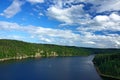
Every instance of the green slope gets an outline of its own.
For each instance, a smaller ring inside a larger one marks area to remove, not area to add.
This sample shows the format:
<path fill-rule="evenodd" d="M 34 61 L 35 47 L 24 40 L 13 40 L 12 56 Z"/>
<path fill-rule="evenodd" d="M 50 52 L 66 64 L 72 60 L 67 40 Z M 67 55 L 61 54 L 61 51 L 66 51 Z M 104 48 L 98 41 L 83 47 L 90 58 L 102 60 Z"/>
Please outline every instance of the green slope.
<path fill-rule="evenodd" d="M 89 48 L 81 48 L 77 47 L 63 46 L 54 45 L 42 44 L 29 43 L 15 40 L 11 40 L 1 39 L 0 42 L 0 58 L 9 58 L 13 57 L 28 56 L 38 56 L 42 57 L 57 56 L 78 56 L 85 55 L 89 55 L 91 52 Z"/>

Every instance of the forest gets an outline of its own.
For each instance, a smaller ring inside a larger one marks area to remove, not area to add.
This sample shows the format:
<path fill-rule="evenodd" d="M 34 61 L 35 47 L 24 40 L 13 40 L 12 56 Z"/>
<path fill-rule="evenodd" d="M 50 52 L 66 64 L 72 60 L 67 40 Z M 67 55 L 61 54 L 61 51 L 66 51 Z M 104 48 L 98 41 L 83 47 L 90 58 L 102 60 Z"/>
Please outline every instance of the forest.
<path fill-rule="evenodd" d="M 96 55 L 93 61 L 94 63 L 97 67 L 99 71 L 98 71 L 102 77 L 106 80 L 120 80 L 120 52 L 115 52 L 111 54 L 110 53 L 98 54 Z"/>
<path fill-rule="evenodd" d="M 0 41 L 0 59 L 5 58 L 20 58 L 24 57 L 22 58 L 27 57 L 42 57 L 57 56 L 79 56 L 83 55 L 81 56 L 89 55 L 91 52 L 89 48 L 83 48 L 71 46 L 61 46 L 49 44 L 43 44 L 29 43 L 21 41 L 14 40 L 10 40 L 2 39 Z"/>
<path fill-rule="evenodd" d="M 0 39 L 0 59 L 5 58 L 15 57 L 26 56 L 37 56 L 37 55 L 41 57 L 57 56 L 86 56 L 92 54 L 98 54 L 102 53 L 100 54 L 111 53 L 109 54 L 114 53 L 120 53 L 120 49 L 107 49 L 91 48 L 78 47 L 72 46 L 64 46 L 49 44 L 44 44 L 30 43 L 16 40 Z"/>

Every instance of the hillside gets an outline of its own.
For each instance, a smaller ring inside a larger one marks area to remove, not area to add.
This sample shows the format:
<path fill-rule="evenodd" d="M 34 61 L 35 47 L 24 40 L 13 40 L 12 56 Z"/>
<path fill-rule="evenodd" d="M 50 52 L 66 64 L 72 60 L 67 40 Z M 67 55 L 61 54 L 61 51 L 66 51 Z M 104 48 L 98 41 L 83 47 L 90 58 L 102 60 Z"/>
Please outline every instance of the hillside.
<path fill-rule="evenodd" d="M 57 45 L 43 44 L 29 43 L 21 41 L 13 40 L 1 39 L 0 42 L 0 59 L 5 58 L 25 57 L 42 57 L 57 56 L 82 56 L 91 54 L 96 53 L 94 54 L 101 53 L 116 53 L 120 52 L 120 49 L 106 49 L 90 48 L 75 47 L 73 46 L 61 46 Z"/>
<path fill-rule="evenodd" d="M 15 40 L 11 40 L 1 39 L 0 42 L 0 59 L 5 58 L 14 58 L 12 57 L 16 58 L 15 57 L 17 58 L 22 57 L 20 58 L 25 57 L 42 57 L 57 56 L 78 56 L 85 55 L 89 55 L 91 52 L 89 48 L 82 48 L 76 47 L 70 46 L 72 47 L 68 46 L 60 46 L 56 45 L 42 44 L 29 43 Z"/>

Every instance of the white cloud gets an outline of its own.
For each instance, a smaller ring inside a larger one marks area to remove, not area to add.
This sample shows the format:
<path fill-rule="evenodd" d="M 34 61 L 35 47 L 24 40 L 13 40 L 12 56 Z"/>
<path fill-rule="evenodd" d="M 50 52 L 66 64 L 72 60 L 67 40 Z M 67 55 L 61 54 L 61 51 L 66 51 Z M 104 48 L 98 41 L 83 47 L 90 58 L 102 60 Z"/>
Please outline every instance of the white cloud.
<path fill-rule="evenodd" d="M 0 39 L 12 39 L 19 40 L 23 40 L 25 38 L 23 36 L 13 35 L 6 35 L 4 36 L 0 36 Z"/>
<path fill-rule="evenodd" d="M 4 21 L 0 21 L 0 30 L 16 30 L 20 28 L 20 26 L 18 24 L 14 23 L 6 22 Z"/>
<path fill-rule="evenodd" d="M 109 17 L 107 16 L 101 15 L 99 15 L 94 18 L 97 22 L 104 22 L 109 21 Z"/>
<path fill-rule="evenodd" d="M 90 23 L 83 25 L 82 25 L 76 29 L 80 30 L 78 31 L 89 31 L 93 32 L 98 31 L 103 31 L 101 32 L 109 30 L 110 31 L 120 31 L 120 16 L 116 13 L 112 12 L 114 13 L 111 13 L 111 14 L 107 16 L 108 15 L 98 15 L 89 21 Z"/>
<path fill-rule="evenodd" d="M 111 19 L 114 21 L 120 21 L 120 16 L 117 14 L 113 13 L 109 16 L 110 18 Z"/>
<path fill-rule="evenodd" d="M 45 42 L 49 42 L 48 43 L 52 42 L 50 39 L 42 37 L 42 38 L 39 39 L 43 41 Z"/>
<path fill-rule="evenodd" d="M 99 13 L 107 11 L 119 11 L 120 9 L 119 4 L 120 6 L 120 0 L 72 0 L 73 3 L 79 3 L 80 2 L 89 3 L 93 4 L 93 7 L 90 9 L 95 12 L 95 10 L 98 14 Z"/>
<path fill-rule="evenodd" d="M 66 6 L 70 6 L 68 5 L 73 6 L 72 3 L 74 3 L 74 4 L 82 2 L 83 3 L 89 3 L 93 4 L 93 7 L 90 9 L 95 12 L 95 11 L 99 13 L 106 11 L 119 11 L 120 9 L 119 4 L 120 6 L 120 0 L 53 0 L 54 4 L 55 4 L 60 7 Z"/>
<path fill-rule="evenodd" d="M 21 11 L 21 6 L 22 6 L 24 2 L 18 0 L 14 0 L 12 4 L 6 9 L 3 11 L 4 12 L 0 14 L 1 16 L 5 16 L 6 18 L 10 18 L 17 14 L 17 13 Z"/>
<path fill-rule="evenodd" d="M 14 16 L 21 11 L 21 7 L 25 2 L 26 1 L 18 0 L 13 0 L 12 4 L 3 11 L 3 13 L 0 13 L 0 16 L 3 16 L 7 18 L 10 18 Z M 43 0 L 26 0 L 32 4 L 41 3 L 42 3 L 45 1 Z"/>
<path fill-rule="evenodd" d="M 78 24 L 84 24 L 86 20 L 88 20 L 90 18 L 89 14 L 86 13 L 83 9 L 84 5 L 83 4 L 77 5 L 73 5 L 70 7 L 65 8 L 64 5 L 67 6 L 65 5 L 67 2 L 60 0 L 59 0 L 55 2 L 55 5 L 50 6 L 47 10 L 48 17 L 49 16 L 52 18 L 64 23 L 63 25 L 67 25 L 65 24 L 69 25 Z"/>
<path fill-rule="evenodd" d="M 29 28 L 27 28 L 28 32 L 33 34 L 36 35 L 49 36 L 47 37 L 61 38 L 68 39 L 72 39 L 76 40 L 78 36 L 79 38 L 79 35 L 78 34 L 74 34 L 71 30 L 63 30 L 57 29 L 47 28 L 39 27 L 29 26 Z M 30 29 L 30 27 L 31 27 L 31 28 Z M 42 36 L 40 36 L 40 37 L 41 37 Z"/>
<path fill-rule="evenodd" d="M 40 3 L 44 3 L 44 0 L 26 0 L 29 2 L 33 4 Z"/>
<path fill-rule="evenodd" d="M 113 34 L 115 35 L 96 35 L 90 32 L 88 32 L 85 34 L 84 35 L 83 39 L 87 41 L 86 42 L 89 42 L 89 40 L 91 44 L 92 42 L 95 48 L 96 45 L 96 47 L 100 47 L 105 48 L 103 47 L 112 48 L 119 48 L 120 46 L 120 44 L 119 44 L 115 42 L 120 42 L 120 36 L 116 34 L 117 35 Z M 89 43 L 87 43 L 87 44 L 88 44 Z"/>
<path fill-rule="evenodd" d="M 96 3 L 100 5 L 101 6 L 97 7 L 97 12 L 111 11 L 118 10 L 119 12 L 120 8 L 120 0 L 106 0 L 108 1 L 104 0 L 103 1 L 101 0 L 100 3 Z"/>
<path fill-rule="evenodd" d="M 88 47 L 92 47 L 109 48 L 120 48 L 120 36 L 118 34 L 114 34 L 98 35 L 93 34 L 95 33 L 85 31 L 83 30 L 82 29 L 80 34 L 79 34 L 72 32 L 74 31 L 68 30 L 62 30 L 58 29 L 46 28 L 33 26 L 27 25 L 29 26 L 23 26 L 19 25 L 16 23 L 12 23 L 8 22 L 0 21 L 1 26 L 0 29 L 1 31 L 5 30 L 7 31 L 6 34 L 7 33 L 12 30 L 19 31 L 19 33 L 23 33 L 24 35 L 24 32 L 27 36 L 23 35 L 25 36 L 20 37 L 19 34 L 17 37 L 17 33 L 15 33 L 16 35 L 11 35 L 9 34 L 5 35 L 4 33 L 4 37 L 1 35 L 0 36 L 2 38 L 12 39 L 16 39 L 19 40 L 17 39 L 28 41 L 26 40 L 31 41 L 31 39 L 33 43 L 33 39 L 37 40 L 38 43 L 38 39 L 40 43 L 57 44 L 62 45 L 79 46 Z M 0 32 L 0 34 L 3 34 L 1 32 Z M 5 31 L 3 32 L 5 33 Z"/>
<path fill-rule="evenodd" d="M 69 16 L 70 16 L 70 13 L 68 13 L 68 10 L 64 10 L 56 7 L 52 7 L 48 9 L 48 15 L 55 19 L 60 21 L 63 22 L 68 23 L 72 23 L 72 21 Z"/>
<path fill-rule="evenodd" d="M 65 40 L 66 43 L 69 43 L 67 42 L 74 41 L 72 42 L 77 41 L 78 41 L 78 39 L 80 35 L 78 34 L 73 33 L 71 30 L 63 30 L 57 29 L 47 28 L 32 26 L 23 26 L 16 24 L 18 23 L 13 23 L 1 21 L 0 22 L 1 25 L 0 30 L 11 31 L 11 30 L 18 31 L 22 33 L 24 32 L 30 35 L 31 35 L 30 37 L 29 35 L 30 39 L 32 35 L 32 37 L 33 38 L 37 38 L 42 41 L 50 43 L 55 43 L 59 44 L 60 40 Z M 71 40 L 69 41 L 67 40 Z M 57 40 L 59 41 L 56 41 Z"/>
<path fill-rule="evenodd" d="M 108 0 L 110 1 L 102 0 L 53 0 L 54 4 L 49 6 L 49 7 L 47 10 L 47 15 L 52 18 L 57 20 L 63 23 L 62 25 L 75 25 L 79 26 L 77 29 L 78 32 L 77 33 L 73 33 L 75 32 L 71 30 L 64 30 L 58 29 L 46 28 L 38 26 L 37 27 L 35 26 L 30 25 L 26 26 L 22 26 L 16 23 L 12 23 L 8 22 L 0 21 L 0 30 L 10 30 L 8 31 L 12 30 L 22 32 L 28 34 L 27 38 L 30 40 L 32 39 L 36 39 L 40 41 L 41 42 L 47 43 L 51 43 L 63 45 L 69 45 L 89 47 L 114 48 L 120 48 L 120 34 L 117 33 L 117 31 L 120 31 L 120 15 L 116 12 L 112 12 L 108 15 L 96 15 L 95 17 L 91 18 L 92 16 L 90 15 L 83 9 L 85 5 L 83 4 L 72 5 L 71 3 L 76 3 L 83 2 L 88 3 L 88 2 L 93 4 L 93 6 L 90 10 L 92 9 L 98 13 L 104 12 L 105 11 L 120 10 L 118 6 L 119 4 L 119 0 Z M 39 3 L 43 3 L 45 1 L 39 0 L 26 0 L 33 4 Z M 5 16 L 8 14 L 7 11 L 9 12 L 10 9 L 9 8 L 0 15 L 2 15 L 7 17 L 9 18 L 13 16 L 17 13 L 17 11 L 11 16 Z M 94 33 L 98 31 L 104 33 L 104 35 L 102 34 L 96 34 Z M 18 7 L 18 13 L 22 4 Z M 11 38 L 18 38 L 20 37 L 14 36 Z M 110 33 L 106 31 L 114 32 L 115 33 Z M 42 15 L 41 13 L 38 15 Z M 14 0 L 16 1 L 18 0 Z M 5 37 L 7 37 L 6 35 Z M 15 3 L 14 4 L 15 6 Z"/>
<path fill-rule="evenodd" d="M 44 14 L 40 12 L 39 15 L 40 16 L 44 16 Z"/>
<path fill-rule="evenodd" d="M 56 0 L 58 1 L 54 0 L 53 1 L 54 4 L 49 7 L 47 11 L 48 16 L 49 16 L 54 19 L 58 20 L 59 21 L 64 23 L 60 25 L 74 25 L 72 24 L 83 25 L 89 24 L 94 21 L 91 20 L 91 18 L 92 16 L 88 14 L 88 12 L 86 12 L 83 8 L 87 5 L 81 4 L 79 3 L 81 2 L 86 3 L 90 3 L 94 5 L 90 8 L 90 10 L 89 11 L 99 12 L 110 11 L 116 10 L 120 10 L 119 4 L 120 2 L 119 0 L 113 0 L 115 1 L 111 0 L 108 1 L 104 0 Z M 107 17 L 109 16 L 104 15 L 100 15 L 95 17 L 94 19 L 96 19 L 96 21 L 101 22 L 105 22 L 105 20 L 109 21 L 109 19 L 113 19 L 115 20 L 116 19 L 118 20 L 119 18 L 117 14 L 113 14 L 112 13 L 111 18 Z M 73 5 L 73 3 L 75 4 L 77 5 Z M 111 22 L 108 23 L 111 24 Z"/>

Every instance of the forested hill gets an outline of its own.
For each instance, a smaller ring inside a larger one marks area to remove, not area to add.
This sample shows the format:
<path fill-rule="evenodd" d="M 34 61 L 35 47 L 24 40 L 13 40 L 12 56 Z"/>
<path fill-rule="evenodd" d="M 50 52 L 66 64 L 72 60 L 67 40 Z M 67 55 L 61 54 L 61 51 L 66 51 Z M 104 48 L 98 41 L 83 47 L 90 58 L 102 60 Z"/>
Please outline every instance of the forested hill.
<path fill-rule="evenodd" d="M 41 44 L 29 43 L 15 40 L 11 40 L 1 39 L 0 42 L 0 58 L 8 58 L 13 57 L 28 56 L 37 56 L 41 57 L 41 56 L 45 57 L 50 56 L 76 56 L 85 55 L 89 55 L 91 53 L 89 49 L 87 48 L 71 47 L 65 46 L 51 45 L 45 44 Z"/>
<path fill-rule="evenodd" d="M 21 41 L 14 40 L 0 39 L 0 59 L 7 58 L 15 58 L 30 57 L 42 57 L 57 56 L 75 56 L 88 55 L 94 53 L 115 53 L 120 52 L 120 49 L 101 49 L 85 48 L 70 46 L 61 46 L 55 45 L 45 44 L 41 44 L 29 43 Z"/>

